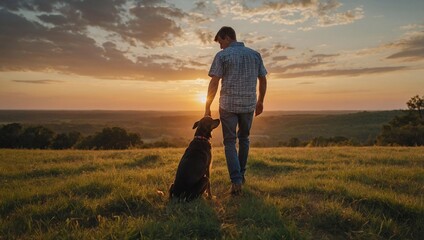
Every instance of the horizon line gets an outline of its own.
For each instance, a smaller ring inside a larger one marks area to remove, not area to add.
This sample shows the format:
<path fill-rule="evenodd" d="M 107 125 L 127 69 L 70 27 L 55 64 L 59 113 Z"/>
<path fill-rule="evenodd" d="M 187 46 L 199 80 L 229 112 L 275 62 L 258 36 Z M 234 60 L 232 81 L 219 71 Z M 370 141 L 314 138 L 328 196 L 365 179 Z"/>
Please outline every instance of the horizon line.
<path fill-rule="evenodd" d="M 129 111 L 138 112 L 205 112 L 202 110 L 169 110 L 147 109 L 142 109 L 144 110 L 136 109 L 0 109 L 0 111 L 115 111 L 120 112 L 118 111 L 125 112 L 123 111 L 131 112 Z M 317 112 L 328 111 L 332 112 L 343 111 L 355 112 L 372 111 L 390 111 L 409 110 L 407 109 L 398 108 L 396 109 L 323 109 L 315 110 L 317 109 L 311 110 L 293 110 L 287 109 L 267 110 L 263 113 L 270 112 Z M 217 112 L 220 110 L 212 110 L 212 112 Z"/>

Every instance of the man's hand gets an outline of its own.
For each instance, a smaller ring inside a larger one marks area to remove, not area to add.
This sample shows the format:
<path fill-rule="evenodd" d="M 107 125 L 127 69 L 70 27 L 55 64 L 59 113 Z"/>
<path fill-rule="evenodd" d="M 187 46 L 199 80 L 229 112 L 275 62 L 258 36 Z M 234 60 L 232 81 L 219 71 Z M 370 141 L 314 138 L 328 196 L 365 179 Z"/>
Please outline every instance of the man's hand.
<path fill-rule="evenodd" d="M 203 116 L 211 116 L 211 112 L 210 108 L 213 100 L 214 99 L 217 92 L 218 87 L 219 83 L 220 77 L 214 76 L 212 76 L 208 87 L 207 98 L 205 106 L 205 115 Z"/>
<path fill-rule="evenodd" d="M 267 80 L 266 76 L 260 76 L 259 78 L 258 76 L 259 82 L 259 94 L 256 106 L 255 115 L 256 116 L 260 115 L 263 111 L 263 103 L 267 87 Z"/>
<path fill-rule="evenodd" d="M 204 117 L 208 117 L 207 116 L 211 117 L 211 110 L 210 109 L 206 109 L 205 112 Z"/>
<path fill-rule="evenodd" d="M 260 115 L 263 111 L 263 103 L 258 101 L 256 105 L 255 116 L 256 116 Z"/>

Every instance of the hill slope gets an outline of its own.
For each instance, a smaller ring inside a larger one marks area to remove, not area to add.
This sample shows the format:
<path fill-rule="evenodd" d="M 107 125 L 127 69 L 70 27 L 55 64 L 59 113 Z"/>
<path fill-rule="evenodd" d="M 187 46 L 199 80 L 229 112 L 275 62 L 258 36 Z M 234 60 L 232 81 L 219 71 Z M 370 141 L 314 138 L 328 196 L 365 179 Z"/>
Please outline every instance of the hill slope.
<path fill-rule="evenodd" d="M 222 148 L 214 148 L 214 163 L 212 171 L 212 190 L 217 199 L 211 200 L 200 199 L 189 203 L 171 202 L 157 190 L 166 191 L 174 176 L 179 159 L 185 150 L 181 148 L 119 151 L 53 151 L 31 150 L 0 150 L 0 239 L 206 239 L 411 239 L 420 239 L 424 234 L 424 195 L 422 187 L 424 183 L 424 148 L 352 148 L 274 148 L 252 149 L 248 164 L 247 182 L 244 186 L 244 195 L 232 198 L 229 194 L 229 181 Z"/>

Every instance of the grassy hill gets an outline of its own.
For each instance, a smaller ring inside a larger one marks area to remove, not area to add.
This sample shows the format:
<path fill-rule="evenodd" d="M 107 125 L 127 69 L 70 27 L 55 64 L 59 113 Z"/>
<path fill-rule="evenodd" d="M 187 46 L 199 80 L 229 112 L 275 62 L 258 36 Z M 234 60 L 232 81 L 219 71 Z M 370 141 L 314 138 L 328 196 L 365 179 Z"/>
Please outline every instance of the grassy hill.
<path fill-rule="evenodd" d="M 337 148 L 252 148 L 248 164 L 247 180 L 242 196 L 235 197 L 229 196 L 229 180 L 222 148 L 213 148 L 214 161 L 212 173 L 212 190 L 216 198 L 212 200 L 199 199 L 190 203 L 178 203 L 167 199 L 166 190 L 173 179 L 179 159 L 184 152 L 184 148 L 115 151 L 0 150 L 0 239 L 315 239 L 421 239 L 424 234 L 424 147 L 412 148 L 378 147 L 360 148 L 342 147 Z"/>
<path fill-rule="evenodd" d="M 33 111 L 1 110 L 0 115 L 0 124 L 6 124 L 16 122 L 26 125 L 42 125 L 49 128 L 58 133 L 74 131 L 78 131 L 86 135 L 92 134 L 101 130 L 106 127 L 120 127 L 132 132 L 139 133 L 144 142 L 148 142 L 166 139 L 178 146 L 185 147 L 195 133 L 192 129 L 193 123 L 202 117 L 203 112 L 166 112 L 144 111 Z M 251 133 L 251 141 L 254 146 L 277 146 L 293 137 L 298 138 L 303 141 L 307 141 L 315 137 L 328 137 L 343 136 L 363 143 L 374 140 L 381 130 L 382 126 L 398 115 L 402 114 L 401 111 L 350 112 L 346 111 L 317 111 L 315 112 L 267 112 L 255 119 Z M 220 129 L 213 133 L 212 143 L 216 146 L 222 146 L 222 134 Z M 214 113 L 213 117 L 218 117 L 218 113 Z"/>

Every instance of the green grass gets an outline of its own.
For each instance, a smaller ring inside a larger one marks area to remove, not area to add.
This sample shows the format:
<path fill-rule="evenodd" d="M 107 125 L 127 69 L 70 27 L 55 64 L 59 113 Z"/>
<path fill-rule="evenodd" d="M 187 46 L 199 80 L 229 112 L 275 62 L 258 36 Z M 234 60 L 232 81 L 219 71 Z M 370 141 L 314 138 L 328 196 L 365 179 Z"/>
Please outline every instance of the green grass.
<path fill-rule="evenodd" d="M 0 239 L 420 239 L 424 234 L 424 148 L 381 148 L 377 147 L 361 148 L 346 147 L 334 148 L 253 148 L 249 157 L 247 174 L 242 196 L 232 197 L 229 193 L 230 185 L 223 150 L 217 147 L 213 150 L 212 190 L 216 198 L 212 200 L 201 199 L 188 203 L 167 200 L 166 192 L 175 175 L 179 159 L 184 152 L 183 148 L 116 151 L 94 151 L 0 150 Z"/>

